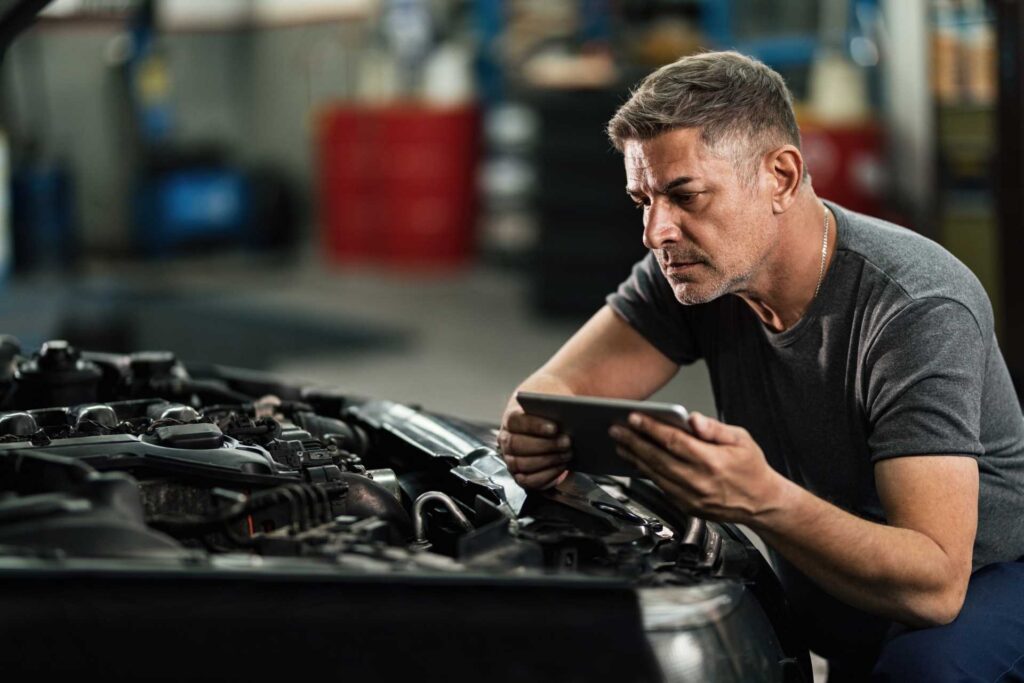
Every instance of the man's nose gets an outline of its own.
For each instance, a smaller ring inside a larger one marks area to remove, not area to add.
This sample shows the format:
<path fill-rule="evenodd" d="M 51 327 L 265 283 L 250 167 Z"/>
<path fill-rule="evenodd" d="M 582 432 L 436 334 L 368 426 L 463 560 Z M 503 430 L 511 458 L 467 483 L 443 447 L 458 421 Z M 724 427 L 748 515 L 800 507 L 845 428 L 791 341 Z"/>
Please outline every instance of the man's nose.
<path fill-rule="evenodd" d="M 662 202 L 654 200 L 646 212 L 643 239 L 644 246 L 649 249 L 659 249 L 671 244 L 677 243 L 681 237 L 681 231 L 670 208 Z"/>

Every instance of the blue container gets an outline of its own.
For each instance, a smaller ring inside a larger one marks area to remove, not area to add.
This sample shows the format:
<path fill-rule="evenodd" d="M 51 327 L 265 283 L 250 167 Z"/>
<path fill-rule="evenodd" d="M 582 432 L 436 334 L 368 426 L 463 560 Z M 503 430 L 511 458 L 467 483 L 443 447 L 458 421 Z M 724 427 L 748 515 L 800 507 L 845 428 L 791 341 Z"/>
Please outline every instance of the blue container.
<path fill-rule="evenodd" d="M 246 177 L 235 171 L 215 168 L 203 169 L 192 168 L 162 173 L 143 182 L 136 200 L 136 241 L 142 251 L 151 255 L 162 255 L 198 245 L 220 243 L 244 244 L 248 235 L 250 222 L 250 186 Z"/>

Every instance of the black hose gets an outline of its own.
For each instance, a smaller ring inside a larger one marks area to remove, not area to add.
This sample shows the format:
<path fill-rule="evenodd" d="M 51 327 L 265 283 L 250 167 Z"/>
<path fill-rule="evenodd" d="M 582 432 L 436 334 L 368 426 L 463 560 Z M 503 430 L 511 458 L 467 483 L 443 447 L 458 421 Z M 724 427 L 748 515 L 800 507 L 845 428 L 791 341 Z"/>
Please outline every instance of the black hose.
<path fill-rule="evenodd" d="M 315 486 L 314 488 L 322 495 L 324 503 L 324 523 L 330 523 L 334 518 L 332 504 L 329 492 L 322 486 Z"/>
<path fill-rule="evenodd" d="M 150 388 L 159 393 L 168 393 L 177 397 L 186 397 L 192 394 L 198 395 L 204 404 L 214 402 L 248 404 L 253 403 L 253 397 L 243 393 L 233 390 L 214 380 L 206 380 L 174 378 L 153 381 Z"/>
<path fill-rule="evenodd" d="M 289 533 L 293 535 L 297 533 L 301 530 L 301 526 L 299 522 L 299 504 L 294 494 L 290 489 L 290 485 L 277 489 L 279 495 L 284 498 L 289 507 Z"/>
<path fill-rule="evenodd" d="M 314 489 L 323 502 L 323 523 L 329 523 L 333 520 L 332 507 L 329 493 L 323 486 L 314 485 Z"/>
<path fill-rule="evenodd" d="M 289 485 L 290 490 L 294 492 L 299 502 L 300 530 L 305 531 L 311 527 L 311 497 L 307 486 L 299 484 Z"/>

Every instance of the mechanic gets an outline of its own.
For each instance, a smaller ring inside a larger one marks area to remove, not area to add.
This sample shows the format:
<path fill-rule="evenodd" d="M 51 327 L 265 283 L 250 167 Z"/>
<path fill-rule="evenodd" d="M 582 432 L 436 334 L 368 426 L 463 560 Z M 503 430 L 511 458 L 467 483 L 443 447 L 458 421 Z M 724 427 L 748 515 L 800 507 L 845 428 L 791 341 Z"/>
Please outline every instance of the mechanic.
<path fill-rule="evenodd" d="M 991 304 L 974 275 L 942 247 L 913 232 L 817 198 L 803 158 L 789 90 L 777 72 L 735 52 L 717 52 L 685 57 L 648 75 L 610 121 L 607 134 L 624 157 L 628 194 L 642 212 L 646 255 L 605 305 L 549 361 L 520 385 L 519 390 L 641 399 L 657 391 L 685 364 L 706 360 L 719 419 L 692 414 L 693 435 L 634 413 L 628 426 L 611 428 L 621 456 L 637 465 L 682 509 L 705 518 L 748 525 L 768 543 L 798 623 L 811 649 L 830 659 L 830 680 L 987 680 L 1024 674 L 1024 510 L 1024 418 L 994 334 Z M 512 397 L 503 418 L 498 443 L 519 484 L 533 489 L 554 486 L 567 475 L 572 443 L 549 421 L 524 414 Z"/>

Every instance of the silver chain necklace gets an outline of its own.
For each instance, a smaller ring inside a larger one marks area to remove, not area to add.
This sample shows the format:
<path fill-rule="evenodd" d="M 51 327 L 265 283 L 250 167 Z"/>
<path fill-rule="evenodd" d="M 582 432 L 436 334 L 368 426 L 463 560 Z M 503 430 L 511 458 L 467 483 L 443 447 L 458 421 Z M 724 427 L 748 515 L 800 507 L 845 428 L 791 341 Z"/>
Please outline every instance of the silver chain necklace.
<path fill-rule="evenodd" d="M 823 280 L 825 268 L 828 244 L 829 214 L 827 207 L 826 206 L 824 213 L 824 222 L 823 237 L 819 275 L 813 298 L 816 298 L 820 290 Z"/>

